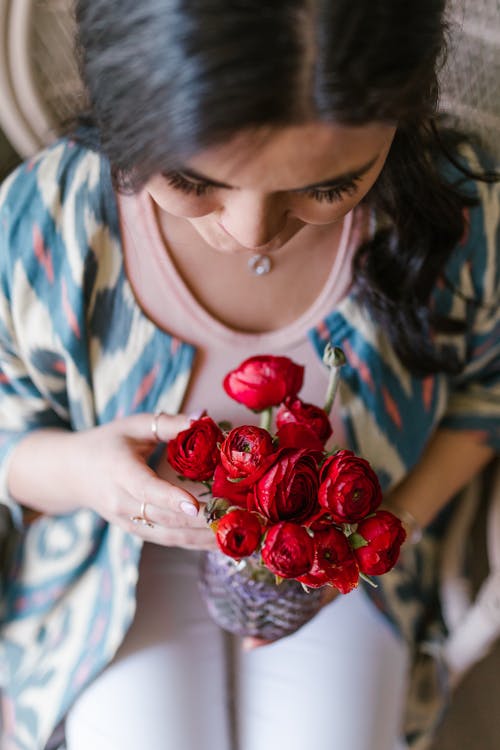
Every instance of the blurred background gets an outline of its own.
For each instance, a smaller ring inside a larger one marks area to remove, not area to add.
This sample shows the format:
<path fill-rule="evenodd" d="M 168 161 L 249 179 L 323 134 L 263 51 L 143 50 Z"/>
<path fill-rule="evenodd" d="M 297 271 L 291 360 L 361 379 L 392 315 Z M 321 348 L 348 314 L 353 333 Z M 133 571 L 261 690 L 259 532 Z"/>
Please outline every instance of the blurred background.
<path fill-rule="evenodd" d="M 53 140 L 63 124 L 85 105 L 85 97 L 74 52 L 74 29 L 71 0 L 0 0 L 0 179 L 7 175 L 15 165 Z M 500 165 L 500 0 L 449 0 L 450 48 L 448 60 L 442 74 L 441 108 L 450 115 L 457 126 L 478 136 Z M 435 744 L 435 750 L 498 750 L 500 743 L 500 645 L 491 654 L 473 667 L 457 690 L 453 704 Z M 485 551 L 485 512 L 476 517 L 472 540 L 478 585 L 489 571 Z"/>
<path fill-rule="evenodd" d="M 74 46 L 74 24 L 71 0 L 0 0 L 0 176 L 4 175 L 18 161 L 31 155 L 53 140 L 62 124 L 83 105 L 83 89 L 79 78 Z"/>

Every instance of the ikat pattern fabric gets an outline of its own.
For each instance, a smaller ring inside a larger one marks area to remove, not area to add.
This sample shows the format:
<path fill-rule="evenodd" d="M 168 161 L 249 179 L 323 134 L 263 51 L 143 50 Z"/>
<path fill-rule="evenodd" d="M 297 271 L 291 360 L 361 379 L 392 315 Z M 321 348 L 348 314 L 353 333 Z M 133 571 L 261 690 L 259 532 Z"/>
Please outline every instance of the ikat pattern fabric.
<path fill-rule="evenodd" d="M 80 431 L 135 412 L 179 411 L 190 376 L 195 352 L 192 346 L 157 328 L 137 304 L 125 274 L 116 205 L 107 162 L 101 155 L 65 138 L 21 166 L 5 182 L 0 192 L 0 505 L 3 509 L 1 531 L 0 679 L 6 739 L 9 750 L 42 750 L 77 695 L 112 659 L 134 615 L 140 541 L 86 509 L 62 516 L 43 517 L 23 527 L 20 509 L 8 493 L 6 479 L 11 451 L 28 432 L 48 426 Z M 500 339 L 498 238 L 500 218 L 498 190 L 485 184 L 473 184 L 481 204 L 470 211 L 467 233 L 448 264 L 445 281 L 436 288 L 433 302 L 437 309 L 467 322 L 467 336 L 443 340 L 468 363 L 460 377 L 435 376 L 421 379 L 410 374 L 399 361 L 385 335 L 349 294 L 309 336 L 320 357 L 328 340 L 343 347 L 349 363 L 342 370 L 341 402 L 351 447 L 372 462 L 385 489 L 401 479 L 417 461 L 432 431 L 439 425 L 473 431 L 498 450 L 500 446 Z M 415 660 L 406 727 L 409 746 L 422 749 L 443 704 L 445 675 L 439 664 L 420 649 L 422 642 L 443 637 L 434 566 L 440 531 L 439 520 L 419 546 L 408 552 L 392 574 L 384 576 L 373 598 L 411 648 Z"/>

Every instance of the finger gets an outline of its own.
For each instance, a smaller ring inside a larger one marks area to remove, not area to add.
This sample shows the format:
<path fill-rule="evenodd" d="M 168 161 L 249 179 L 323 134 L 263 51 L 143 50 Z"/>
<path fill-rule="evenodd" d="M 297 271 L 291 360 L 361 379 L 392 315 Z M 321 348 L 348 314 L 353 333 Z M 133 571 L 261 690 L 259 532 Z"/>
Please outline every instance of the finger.
<path fill-rule="evenodd" d="M 184 414 L 169 414 L 165 411 L 158 414 L 147 413 L 135 414 L 121 420 L 121 430 L 124 426 L 128 435 L 133 438 L 139 440 L 149 440 L 153 442 L 165 442 L 173 438 L 181 431 L 185 429 L 191 424 L 191 418 Z"/>
<path fill-rule="evenodd" d="M 179 432 L 188 428 L 193 420 L 197 418 L 199 414 L 189 416 L 182 414 L 174 416 L 162 411 L 152 417 L 151 428 L 158 441 L 162 442 L 166 442 L 176 436 Z"/>
<path fill-rule="evenodd" d="M 156 525 L 152 531 L 152 542 L 166 546 L 172 546 L 190 549 L 206 550 L 214 551 L 218 548 L 214 534 L 208 529 L 166 529 Z"/>
<path fill-rule="evenodd" d="M 163 506 L 156 505 L 150 502 L 144 501 L 145 506 L 143 511 L 143 503 L 140 499 L 124 493 L 124 497 L 121 501 L 120 511 L 120 515 L 125 516 L 139 516 L 142 510 L 144 515 L 153 523 L 160 526 L 176 528 L 194 528 L 205 529 L 209 528 L 203 511 L 200 509 L 197 516 L 191 516 L 187 514 L 169 510 Z"/>
<path fill-rule="evenodd" d="M 140 503 L 144 502 L 171 512 L 177 513 L 192 519 L 196 518 L 200 513 L 200 503 L 193 495 L 182 488 L 174 485 L 161 478 L 149 467 L 145 464 L 137 463 L 134 467 L 133 475 L 129 475 L 127 486 L 122 487 L 131 497 Z"/>
<path fill-rule="evenodd" d="M 177 512 L 172 512 L 147 502 L 140 502 L 126 493 L 122 493 L 120 500 L 119 518 L 125 523 L 127 530 L 163 544 L 168 544 L 184 546 L 183 542 L 190 546 L 197 547 L 201 546 L 205 549 L 218 549 L 214 532 L 208 525 L 203 512 L 193 518 Z M 146 530 L 151 528 L 157 529 L 151 534 Z"/>
<path fill-rule="evenodd" d="M 146 541 L 165 546 L 172 546 L 195 550 L 216 550 L 217 546 L 214 534 L 210 529 L 187 529 L 163 527 L 157 524 L 149 525 L 138 522 L 134 522 L 131 517 L 119 519 L 118 524 L 128 532 L 137 536 Z"/>

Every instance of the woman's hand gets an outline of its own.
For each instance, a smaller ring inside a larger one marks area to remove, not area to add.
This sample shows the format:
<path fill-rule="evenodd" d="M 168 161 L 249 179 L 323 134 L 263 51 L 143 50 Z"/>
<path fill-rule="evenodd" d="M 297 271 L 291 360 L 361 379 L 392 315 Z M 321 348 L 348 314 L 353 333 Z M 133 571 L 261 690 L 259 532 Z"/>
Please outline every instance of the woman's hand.
<path fill-rule="evenodd" d="M 215 535 L 208 527 L 198 500 L 184 489 L 159 478 L 146 462 L 158 444 L 152 430 L 153 414 L 138 414 L 115 420 L 110 423 L 83 431 L 71 433 L 58 430 L 41 430 L 26 437 L 14 451 L 9 472 L 9 487 L 13 496 L 24 505 L 47 514 L 65 513 L 80 507 L 91 508 L 108 521 L 148 541 L 163 545 L 197 549 L 216 549 Z M 188 426 L 190 420 L 184 415 L 171 416 L 163 413 L 157 419 L 158 440 L 166 441 Z M 148 523 L 140 522 L 141 515 Z"/>
<path fill-rule="evenodd" d="M 183 488 L 172 484 L 161 478 L 146 464 L 158 441 L 152 431 L 153 416 L 149 414 L 139 414 L 117 420 L 101 427 L 76 434 L 82 461 L 93 468 L 92 475 L 87 474 L 83 487 L 86 503 L 107 520 L 144 539 L 161 545 L 197 549 L 216 549 L 215 535 L 208 527 L 198 500 Z M 187 427 L 190 421 L 183 415 L 172 416 L 162 413 L 157 419 L 156 424 L 159 440 L 165 442 Z M 145 522 L 140 522 L 141 514 L 145 516 Z"/>

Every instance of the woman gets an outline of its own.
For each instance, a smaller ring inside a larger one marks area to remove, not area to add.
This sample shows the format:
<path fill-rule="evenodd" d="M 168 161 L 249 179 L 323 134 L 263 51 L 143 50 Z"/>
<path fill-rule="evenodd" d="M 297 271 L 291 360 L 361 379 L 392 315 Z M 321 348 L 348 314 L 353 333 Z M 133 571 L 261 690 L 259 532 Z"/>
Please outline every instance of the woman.
<path fill-rule="evenodd" d="M 67 750 L 89 747 L 259 748 L 348 747 L 355 750 L 401 747 L 399 717 L 407 657 L 433 632 L 433 560 L 442 516 L 388 578 L 378 599 L 408 645 L 391 634 L 361 592 L 331 603 L 295 636 L 243 655 L 236 650 L 232 671 L 221 632 L 208 620 L 196 591 L 197 552 L 215 545 L 203 519 L 202 502 L 177 480 L 155 449 L 190 422 L 187 415 L 206 408 L 213 417 L 241 423 L 249 417 L 222 396 L 221 376 L 251 353 L 283 353 L 308 366 L 303 398 L 318 403 L 324 392 L 321 352 L 329 339 L 343 347 L 349 361 L 343 372 L 342 410 L 332 416 L 338 441 L 371 460 L 391 505 L 413 531 L 429 526 L 452 497 L 499 450 L 498 417 L 490 396 L 499 385 L 494 243 L 498 228 L 492 187 L 464 176 L 482 168 L 471 149 L 459 155 L 453 137 L 439 134 L 434 120 L 437 68 L 443 52 L 443 2 L 398 3 L 294 2 L 107 2 L 79 0 L 76 14 L 95 128 L 81 128 L 72 140 L 63 139 L 9 177 L 2 190 L 2 499 L 19 523 L 23 508 L 42 514 L 21 530 L 7 573 L 3 612 L 3 716 L 6 747 L 42 748 L 66 713 Z M 429 708 L 428 717 L 406 720 L 406 743 L 416 742 L 436 716 Z"/>

